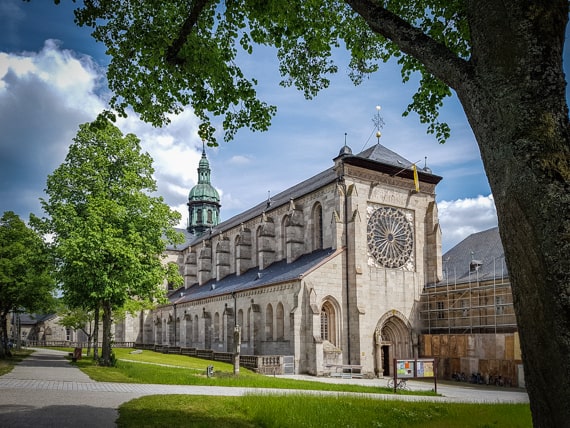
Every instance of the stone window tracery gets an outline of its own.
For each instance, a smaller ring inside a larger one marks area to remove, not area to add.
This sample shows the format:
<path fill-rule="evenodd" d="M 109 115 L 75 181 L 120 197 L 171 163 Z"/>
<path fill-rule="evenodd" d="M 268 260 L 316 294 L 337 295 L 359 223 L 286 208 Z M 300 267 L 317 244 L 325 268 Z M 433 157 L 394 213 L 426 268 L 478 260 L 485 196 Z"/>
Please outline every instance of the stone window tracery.
<path fill-rule="evenodd" d="M 322 306 L 320 318 L 321 322 L 321 338 L 328 341 L 334 345 L 336 345 L 336 315 L 335 310 L 333 306 L 329 301 L 325 301 Z"/>
<path fill-rule="evenodd" d="M 243 332 L 243 311 L 241 308 L 238 312 L 237 321 L 237 325 L 241 327 Z M 242 334 L 243 336 L 243 333 Z"/>
<path fill-rule="evenodd" d="M 193 329 L 194 327 L 193 340 L 194 344 L 196 347 L 199 341 L 199 320 L 198 315 L 195 315 L 194 318 Z"/>
<path fill-rule="evenodd" d="M 283 305 L 280 301 L 276 308 L 276 332 L 277 340 L 284 340 L 284 310 Z"/>
<path fill-rule="evenodd" d="M 220 340 L 220 316 L 218 312 L 216 312 L 214 318 L 214 340 L 216 341 Z"/>
<path fill-rule="evenodd" d="M 271 304 L 268 304 L 266 310 L 266 341 L 272 341 L 273 339 L 273 309 Z"/>
<path fill-rule="evenodd" d="M 392 268 L 397 268 L 404 267 L 411 263 L 413 258 L 413 254 L 414 240 L 412 222 L 408 215 L 401 210 L 391 207 L 380 207 L 371 213 L 368 221 L 367 230 L 367 237 L 370 254 L 376 262 L 385 267 Z"/>
<path fill-rule="evenodd" d="M 281 232 L 280 237 L 281 237 L 280 241 L 282 256 L 284 259 L 287 255 L 287 226 L 289 222 L 289 217 L 290 216 L 286 215 L 282 218 L 281 225 Z"/>
<path fill-rule="evenodd" d="M 251 308 L 248 308 L 246 322 L 246 332 L 245 341 L 250 341 L 251 337 Z"/>

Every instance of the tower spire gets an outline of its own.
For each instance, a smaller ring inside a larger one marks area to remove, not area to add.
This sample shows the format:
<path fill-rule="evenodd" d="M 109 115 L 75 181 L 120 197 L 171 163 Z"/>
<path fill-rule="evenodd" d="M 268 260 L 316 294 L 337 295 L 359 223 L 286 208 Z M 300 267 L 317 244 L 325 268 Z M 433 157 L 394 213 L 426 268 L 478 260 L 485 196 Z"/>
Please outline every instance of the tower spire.
<path fill-rule="evenodd" d="M 376 130 L 377 144 L 379 144 L 381 133 L 380 129 L 385 125 L 385 123 L 383 119 L 380 115 L 381 106 L 377 104 L 376 109 L 376 113 L 372 119 L 372 121 L 374 125 Z"/>
<path fill-rule="evenodd" d="M 210 178 L 211 171 L 205 150 L 205 143 L 203 140 L 203 149 L 202 154 L 197 171 L 198 171 L 198 182 L 190 191 L 188 199 L 188 204 L 189 216 L 187 229 L 192 233 L 201 234 L 215 226 L 219 223 L 220 197 L 216 189 L 211 185 Z"/>

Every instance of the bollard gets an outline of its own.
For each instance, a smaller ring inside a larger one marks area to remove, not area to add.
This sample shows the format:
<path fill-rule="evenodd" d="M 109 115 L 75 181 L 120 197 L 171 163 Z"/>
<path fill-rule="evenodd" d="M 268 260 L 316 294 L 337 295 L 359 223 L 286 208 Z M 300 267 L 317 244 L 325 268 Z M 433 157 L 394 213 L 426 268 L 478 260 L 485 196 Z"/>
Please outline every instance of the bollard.
<path fill-rule="evenodd" d="M 208 367 L 207 365 L 207 376 L 208 378 L 212 377 L 214 373 L 214 369 L 213 365 L 209 365 Z"/>

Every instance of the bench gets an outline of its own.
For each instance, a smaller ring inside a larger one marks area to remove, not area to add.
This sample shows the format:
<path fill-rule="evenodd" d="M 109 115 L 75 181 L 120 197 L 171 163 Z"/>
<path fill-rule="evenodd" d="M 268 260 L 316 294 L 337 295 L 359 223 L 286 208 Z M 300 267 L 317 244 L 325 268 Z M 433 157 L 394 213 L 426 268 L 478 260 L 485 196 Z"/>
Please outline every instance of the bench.
<path fill-rule="evenodd" d="M 330 375 L 332 377 L 337 377 L 350 379 L 351 378 L 363 378 L 362 371 L 362 365 L 327 365 L 326 367 L 331 370 Z"/>

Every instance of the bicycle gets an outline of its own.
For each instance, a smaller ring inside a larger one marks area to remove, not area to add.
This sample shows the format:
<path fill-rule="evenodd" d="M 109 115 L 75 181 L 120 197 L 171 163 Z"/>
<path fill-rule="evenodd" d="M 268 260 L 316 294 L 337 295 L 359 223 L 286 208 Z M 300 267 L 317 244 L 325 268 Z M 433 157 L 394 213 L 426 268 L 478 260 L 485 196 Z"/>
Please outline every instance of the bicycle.
<path fill-rule="evenodd" d="M 406 379 L 398 379 L 396 386 L 396 389 L 403 390 L 409 390 L 409 388 L 407 384 Z M 394 389 L 394 379 L 392 378 L 388 380 L 387 386 L 392 389 Z"/>

